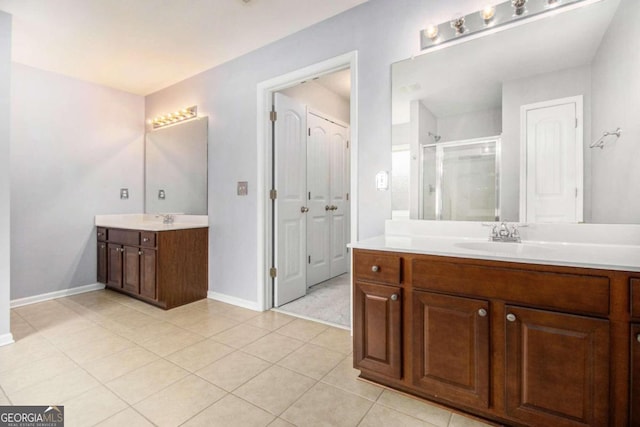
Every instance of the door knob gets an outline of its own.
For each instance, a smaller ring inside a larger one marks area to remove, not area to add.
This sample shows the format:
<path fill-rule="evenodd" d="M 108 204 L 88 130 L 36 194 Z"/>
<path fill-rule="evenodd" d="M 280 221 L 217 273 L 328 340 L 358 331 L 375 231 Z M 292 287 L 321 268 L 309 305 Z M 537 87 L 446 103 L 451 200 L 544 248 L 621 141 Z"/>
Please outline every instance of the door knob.
<path fill-rule="evenodd" d="M 328 205 L 325 206 L 325 211 L 327 211 L 331 210 L 331 207 Z"/>
<path fill-rule="evenodd" d="M 516 320 L 516 316 L 514 314 L 510 313 L 506 315 L 506 317 L 508 321 L 513 322 Z"/>
<path fill-rule="evenodd" d="M 332 205 L 331 208 L 332 211 L 334 211 L 338 209 L 338 207 L 334 205 Z"/>
<path fill-rule="evenodd" d="M 300 208 L 300 211 L 303 213 L 305 213 L 309 211 L 309 208 L 304 206 Z"/>
<path fill-rule="evenodd" d="M 398 294 L 392 294 L 390 298 L 391 298 L 392 301 L 394 301 L 398 300 Z"/>
<path fill-rule="evenodd" d="M 487 311 L 483 308 L 482 308 L 478 310 L 478 315 L 481 317 L 486 317 L 487 315 Z"/>

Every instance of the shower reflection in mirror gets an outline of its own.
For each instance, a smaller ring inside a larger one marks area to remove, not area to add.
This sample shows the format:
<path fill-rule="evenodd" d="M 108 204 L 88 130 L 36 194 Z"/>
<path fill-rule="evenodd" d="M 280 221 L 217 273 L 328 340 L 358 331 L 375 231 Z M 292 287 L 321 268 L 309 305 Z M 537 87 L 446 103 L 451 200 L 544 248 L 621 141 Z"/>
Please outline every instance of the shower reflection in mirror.
<path fill-rule="evenodd" d="M 490 137 L 477 139 L 426 144 L 421 146 L 420 155 L 420 191 L 419 214 L 421 219 L 434 220 L 489 221 L 500 220 L 499 191 L 499 163 L 500 137 Z"/>

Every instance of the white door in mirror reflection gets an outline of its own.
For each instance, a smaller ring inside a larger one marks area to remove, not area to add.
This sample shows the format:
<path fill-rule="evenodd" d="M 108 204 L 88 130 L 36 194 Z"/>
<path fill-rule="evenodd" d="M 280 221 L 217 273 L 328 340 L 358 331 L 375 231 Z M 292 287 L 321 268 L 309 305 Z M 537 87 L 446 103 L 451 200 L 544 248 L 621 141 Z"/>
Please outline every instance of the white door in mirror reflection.
<path fill-rule="evenodd" d="M 274 232 L 277 242 L 274 255 L 277 272 L 274 293 L 274 305 L 277 307 L 305 295 L 306 291 L 306 214 L 300 210 L 307 204 L 306 189 L 306 107 L 290 98 L 276 92 L 274 102 L 278 115 L 274 129 L 274 170 L 276 187 L 278 191 L 275 208 L 276 226 Z"/>
<path fill-rule="evenodd" d="M 347 255 L 346 248 L 348 232 L 348 202 L 345 197 L 348 192 L 348 156 L 347 141 L 348 129 L 310 112 L 307 116 L 308 133 L 307 144 L 307 190 L 309 212 L 307 214 L 307 249 L 308 257 L 306 286 L 311 286 L 346 272 L 347 268 Z"/>
<path fill-rule="evenodd" d="M 583 221 L 583 162 L 582 139 L 582 96 L 521 106 L 521 149 L 524 154 L 521 181 L 520 222 L 553 222 L 574 223 Z"/>
<path fill-rule="evenodd" d="M 436 143 L 422 145 L 421 153 L 420 200 L 420 218 L 430 220 L 492 221 L 500 219 L 499 206 L 499 163 L 500 137 L 489 137 L 470 140 Z"/>

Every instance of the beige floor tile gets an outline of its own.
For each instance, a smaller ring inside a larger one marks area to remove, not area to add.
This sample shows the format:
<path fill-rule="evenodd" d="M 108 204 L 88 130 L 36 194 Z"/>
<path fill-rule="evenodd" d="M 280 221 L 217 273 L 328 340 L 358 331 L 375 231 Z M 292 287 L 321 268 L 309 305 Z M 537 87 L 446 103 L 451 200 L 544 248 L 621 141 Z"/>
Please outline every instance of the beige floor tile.
<path fill-rule="evenodd" d="M 152 395 L 135 405 L 135 409 L 158 426 L 178 426 L 224 396 L 226 392 L 221 389 L 194 375 L 189 375 L 161 391 Z"/>
<path fill-rule="evenodd" d="M 70 333 L 48 333 L 44 335 L 50 342 L 60 349 L 64 350 L 83 345 L 96 341 L 107 339 L 116 336 L 112 332 L 92 322 L 88 322 L 87 327 Z"/>
<path fill-rule="evenodd" d="M 77 363 L 84 365 L 134 346 L 134 343 L 119 336 L 114 334 L 112 334 L 106 338 L 103 338 L 97 341 L 92 341 L 86 344 L 81 344 L 75 347 L 64 350 L 65 354 Z"/>
<path fill-rule="evenodd" d="M 8 395 L 14 405 L 49 405 L 60 404 L 66 400 L 79 395 L 99 385 L 97 381 L 81 368 L 74 368 L 74 369 L 27 387 L 21 389 Z"/>
<path fill-rule="evenodd" d="M 476 419 L 475 419 L 458 414 L 453 414 L 450 422 L 449 427 L 490 427 L 498 424 L 489 424 Z"/>
<path fill-rule="evenodd" d="M 384 389 L 382 387 L 357 379 L 361 372 L 353 368 L 353 361 L 351 356 L 348 356 L 321 380 L 323 382 L 358 395 L 367 399 L 374 401 L 380 396 Z"/>
<path fill-rule="evenodd" d="M 297 319 L 276 330 L 279 334 L 288 336 L 303 341 L 310 341 L 321 333 L 328 329 L 329 327 L 323 324 L 303 319 Z"/>
<path fill-rule="evenodd" d="M 240 351 L 236 351 L 213 363 L 197 371 L 196 374 L 204 378 L 208 381 L 227 391 L 232 391 L 271 366 L 272 364 L 261 359 L 244 353 Z"/>
<path fill-rule="evenodd" d="M 37 333 L 37 330 L 33 327 L 25 320 L 15 312 L 11 311 L 10 322 L 10 326 L 11 332 L 15 341 L 17 341 L 30 335 Z"/>
<path fill-rule="evenodd" d="M 364 418 L 358 425 L 360 427 L 385 427 L 389 426 L 400 427 L 435 427 L 435 425 L 409 416 L 384 406 L 375 404 L 369 411 Z"/>
<path fill-rule="evenodd" d="M 185 427 L 235 426 L 250 427 L 261 427 L 269 425 L 274 418 L 274 416 L 263 410 L 233 395 L 229 394 L 184 424 Z"/>
<path fill-rule="evenodd" d="M 236 321 L 218 314 L 208 314 L 206 319 L 201 322 L 188 325 L 183 328 L 189 331 L 206 337 L 210 337 L 221 332 L 237 326 L 240 323 Z"/>
<path fill-rule="evenodd" d="M 113 391 L 120 397 L 130 404 L 136 403 L 174 383 L 189 374 L 187 371 L 165 360 L 158 360 L 126 374 L 104 384 Z"/>
<path fill-rule="evenodd" d="M 78 368 L 78 365 L 66 356 L 62 354 L 56 354 L 13 369 L 0 371 L 0 385 L 7 394 L 12 394 L 23 388 L 28 387 L 69 371 Z"/>
<path fill-rule="evenodd" d="M 192 372 L 194 372 L 202 368 L 234 351 L 232 347 L 216 342 L 211 339 L 206 339 L 169 355 L 165 357 L 179 366 Z"/>
<path fill-rule="evenodd" d="M 239 322 L 244 322 L 257 316 L 261 314 L 261 312 L 243 308 L 231 305 L 228 305 L 227 309 L 220 313 L 226 317 L 230 318 Z"/>
<path fill-rule="evenodd" d="M 140 342 L 139 344 L 149 350 L 161 356 L 165 356 L 187 347 L 205 339 L 204 337 L 184 330 L 180 330 L 173 333 L 163 335 Z"/>
<path fill-rule="evenodd" d="M 216 341 L 235 348 L 241 348 L 270 333 L 268 330 L 245 324 L 241 324 L 239 325 L 213 336 L 212 339 Z"/>
<path fill-rule="evenodd" d="M 298 340 L 275 333 L 272 333 L 263 337 L 243 348 L 243 351 L 273 363 L 277 362 L 304 344 L 303 342 Z"/>
<path fill-rule="evenodd" d="M 280 418 L 276 418 L 268 427 L 295 427 L 294 425 Z"/>
<path fill-rule="evenodd" d="M 352 337 L 350 331 L 331 327 L 321 333 L 311 340 L 311 343 L 345 354 L 348 354 L 352 352 Z"/>
<path fill-rule="evenodd" d="M 118 317 L 113 320 L 131 328 L 137 328 L 145 326 L 157 322 L 157 318 L 151 316 L 134 309 L 129 313 Z"/>
<path fill-rule="evenodd" d="M 356 426 L 372 406 L 373 402 L 323 383 L 318 383 L 284 412 L 280 417 L 300 427 L 309 426 Z"/>
<path fill-rule="evenodd" d="M 378 399 L 377 403 L 389 407 L 398 411 L 440 427 L 447 427 L 451 419 L 451 412 L 447 410 L 424 401 L 413 398 L 403 394 L 386 389 Z"/>
<path fill-rule="evenodd" d="M 188 308 L 180 307 L 176 309 L 169 312 L 164 316 L 163 315 L 164 320 L 173 324 L 180 327 L 185 327 L 192 324 L 206 321 L 210 315 L 205 311 L 194 308 Z"/>
<path fill-rule="evenodd" d="M 64 402 L 63 402 L 65 413 L 65 424 L 71 426 L 77 427 L 92 426 L 110 417 L 128 407 L 128 405 L 105 387 L 101 385 Z"/>
<path fill-rule="evenodd" d="M 282 366 L 302 374 L 319 380 L 334 368 L 339 363 L 345 358 L 344 354 L 340 353 L 318 346 L 311 344 L 306 344 L 296 350 L 278 362 L 278 365 Z"/>
<path fill-rule="evenodd" d="M 252 318 L 245 322 L 245 324 L 258 327 L 263 329 L 267 329 L 273 331 L 291 322 L 296 319 L 295 317 L 273 311 L 266 311 Z"/>
<path fill-rule="evenodd" d="M 153 427 L 153 424 L 136 411 L 130 407 L 100 423 L 96 426 L 103 427 Z"/>
<path fill-rule="evenodd" d="M 30 364 L 38 360 L 58 354 L 62 353 L 38 333 L 21 339 L 10 345 L 0 347 L 0 366 L 2 371 L 16 369 L 21 366 Z"/>
<path fill-rule="evenodd" d="M 80 316 L 76 312 L 66 317 L 58 317 L 50 318 L 44 317 L 35 322 L 30 320 L 29 323 L 42 333 L 42 335 L 53 340 L 60 336 L 64 336 L 94 326 L 94 322 Z"/>
<path fill-rule="evenodd" d="M 316 382 L 312 379 L 307 377 L 277 366 L 273 366 L 236 389 L 233 393 L 242 398 L 275 415 L 279 415 L 288 407 L 307 391 Z"/>
<path fill-rule="evenodd" d="M 160 358 L 156 354 L 138 346 L 135 346 L 91 362 L 84 365 L 84 368 L 92 375 L 102 382 L 107 382 L 125 374 L 155 361 Z"/>
<path fill-rule="evenodd" d="M 50 300 L 38 303 L 26 305 L 12 309 L 14 311 L 21 316 L 26 320 L 33 318 L 37 318 L 40 316 L 59 313 L 66 308 L 62 305 L 56 300 Z"/>
<path fill-rule="evenodd" d="M 1 388 L 0 390 L 0 405 L 9 405 L 11 404 L 7 396 Z"/>
<path fill-rule="evenodd" d="M 146 341 L 173 334 L 183 331 L 181 328 L 168 322 L 156 320 L 152 323 L 138 328 L 128 328 L 120 330 L 120 334 L 124 337 L 136 343 L 140 343 Z"/>

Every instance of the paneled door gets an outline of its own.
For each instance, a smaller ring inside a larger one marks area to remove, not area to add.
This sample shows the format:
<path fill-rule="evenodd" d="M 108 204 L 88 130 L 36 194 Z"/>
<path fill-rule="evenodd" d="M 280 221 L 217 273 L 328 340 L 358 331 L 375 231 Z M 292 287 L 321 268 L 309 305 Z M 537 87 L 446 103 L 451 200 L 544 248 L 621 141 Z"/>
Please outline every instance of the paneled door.
<path fill-rule="evenodd" d="M 348 265 L 347 248 L 349 229 L 349 214 L 348 191 L 349 183 L 348 128 L 325 118 L 311 111 L 307 116 L 308 129 L 307 146 L 307 186 L 309 210 L 307 218 L 307 286 L 311 286 L 346 272 Z"/>
<path fill-rule="evenodd" d="M 307 258 L 306 254 L 307 224 L 306 219 L 307 213 L 306 170 L 307 158 L 306 147 L 307 127 L 305 106 L 282 94 L 276 93 L 274 103 L 277 114 L 274 129 L 274 178 L 277 195 L 275 203 L 275 220 L 274 239 L 278 240 L 274 248 L 275 266 L 277 270 L 274 289 L 274 306 L 280 306 L 305 295 L 306 291 L 306 274 Z"/>
<path fill-rule="evenodd" d="M 522 124 L 522 140 L 524 157 L 521 163 L 521 198 L 520 209 L 522 222 L 553 222 L 574 223 L 583 221 L 583 163 L 582 140 L 582 96 L 578 97 L 548 101 L 536 104 L 521 106 Z"/>

